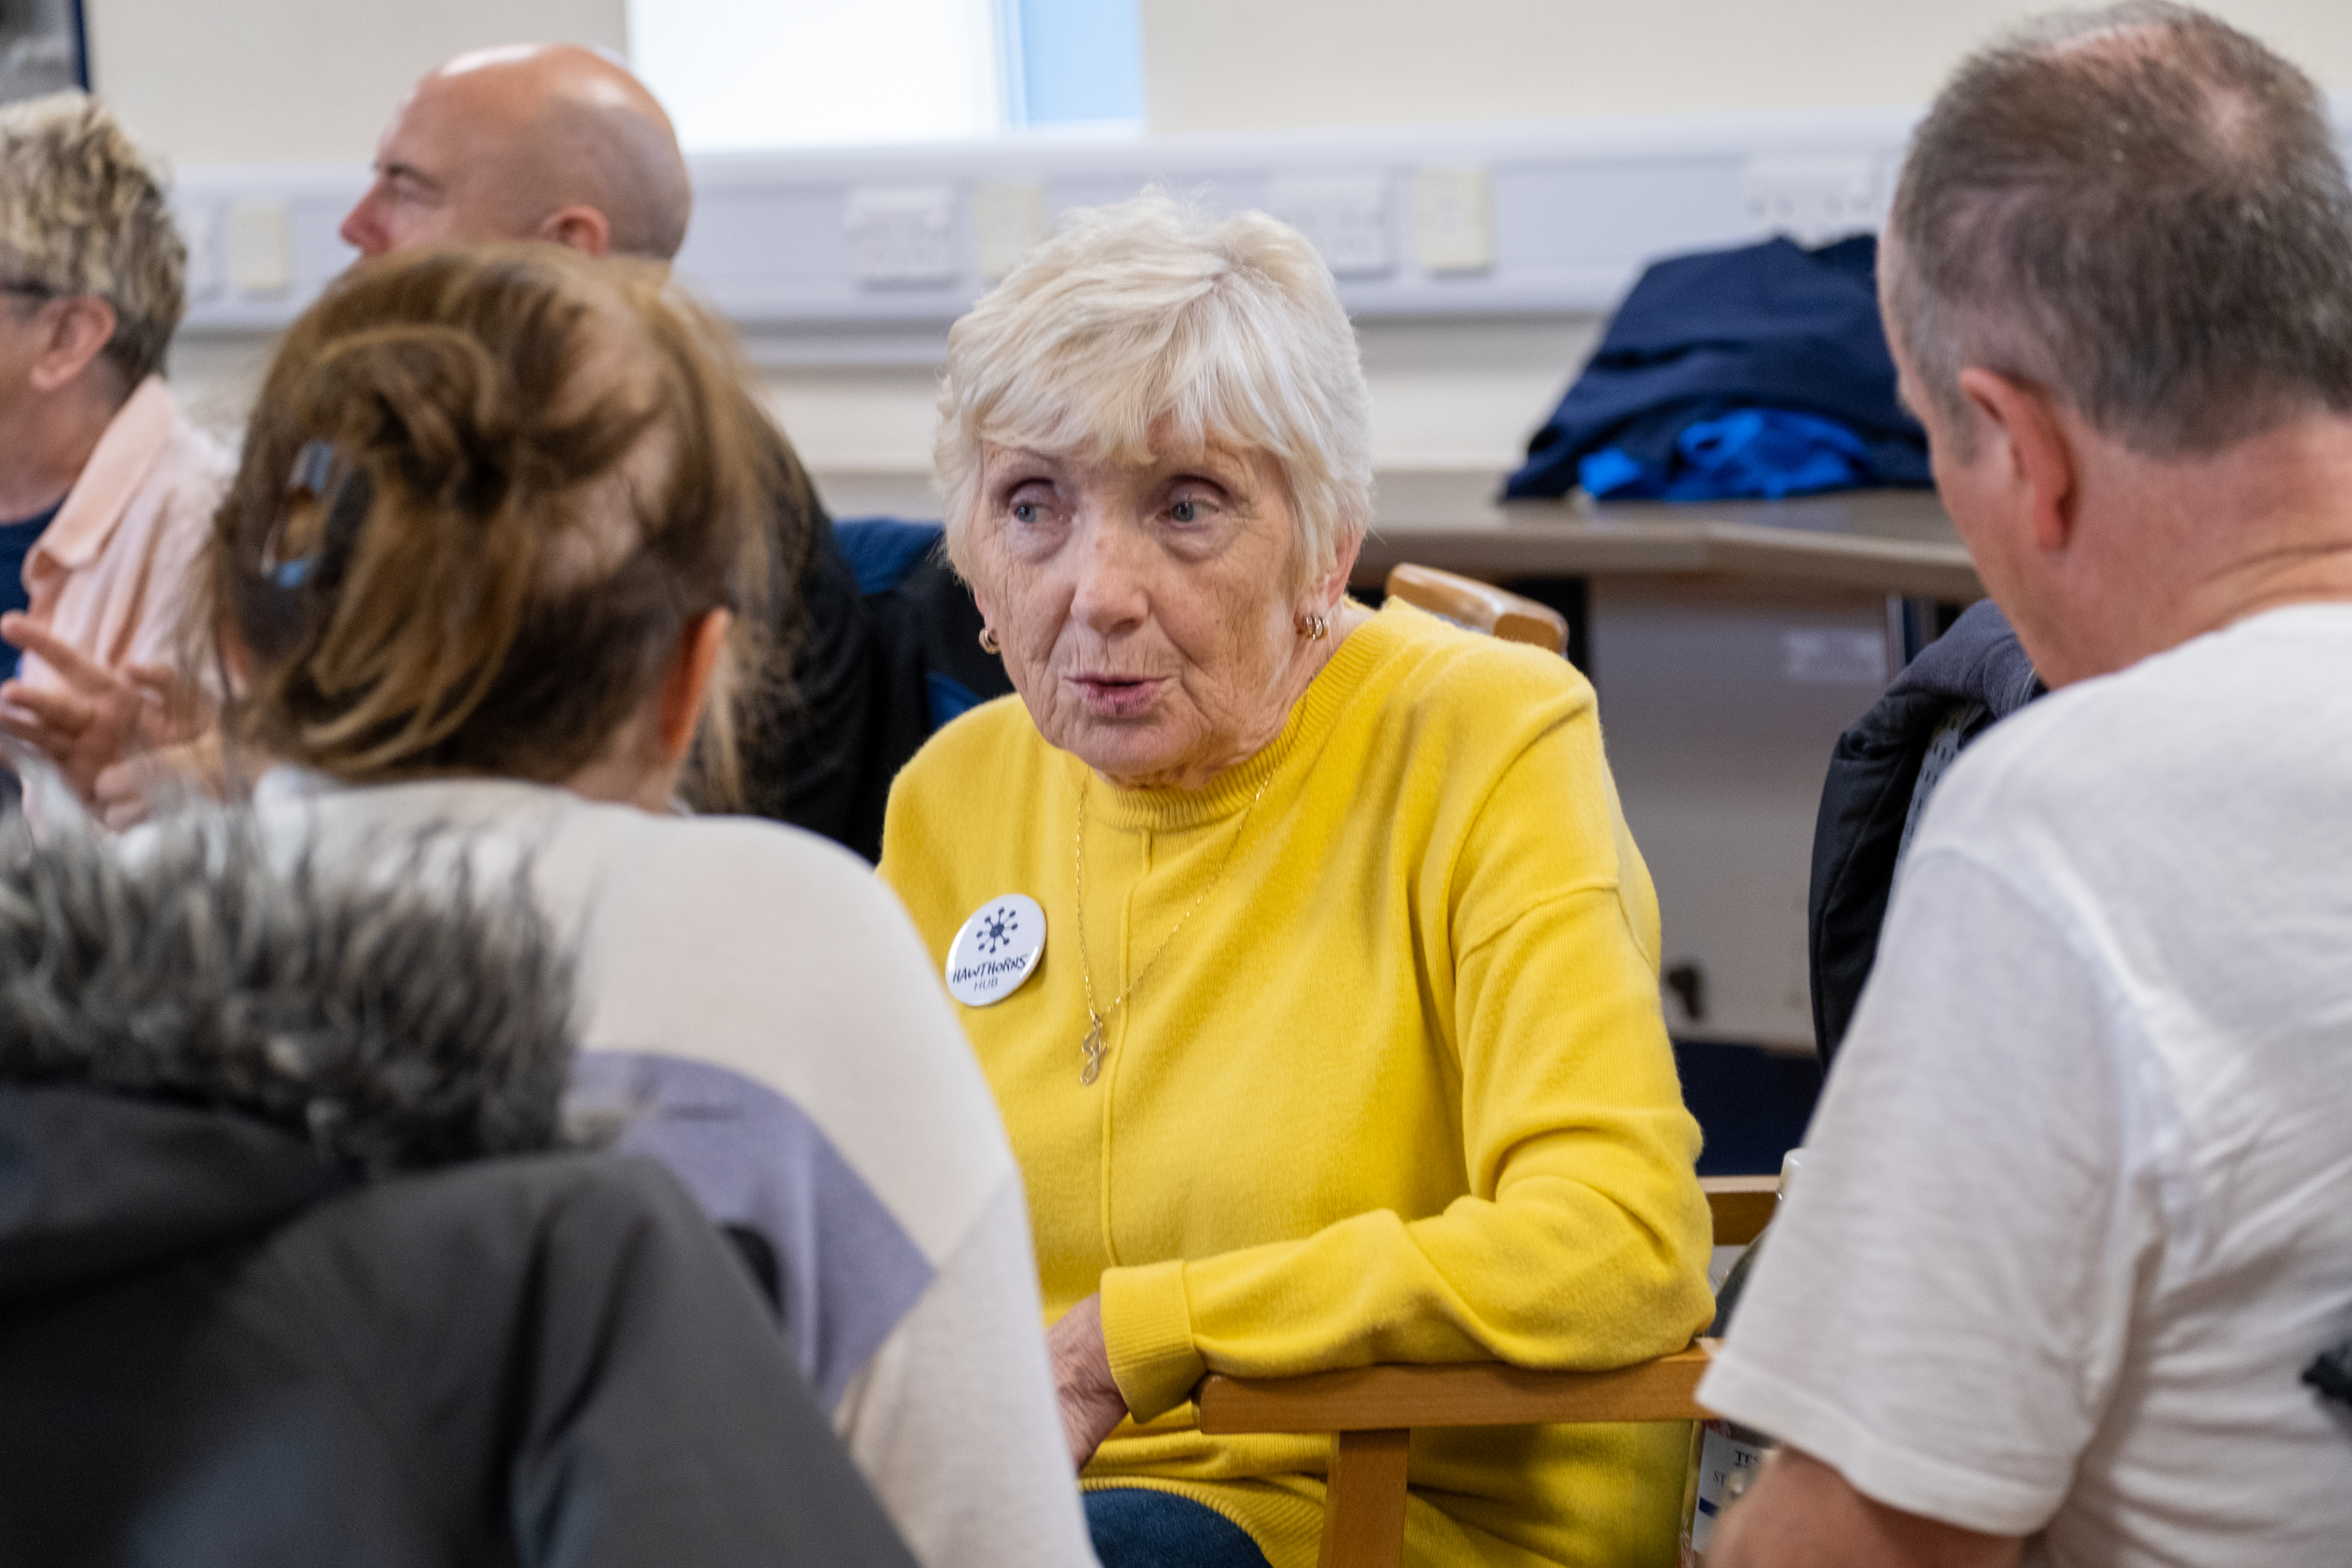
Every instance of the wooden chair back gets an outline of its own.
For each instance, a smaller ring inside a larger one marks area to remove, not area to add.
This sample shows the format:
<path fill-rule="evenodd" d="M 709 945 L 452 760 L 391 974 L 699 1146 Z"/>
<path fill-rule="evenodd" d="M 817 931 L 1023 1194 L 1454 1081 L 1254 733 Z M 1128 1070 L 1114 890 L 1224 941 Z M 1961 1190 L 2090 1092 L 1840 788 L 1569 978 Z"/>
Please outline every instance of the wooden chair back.
<path fill-rule="evenodd" d="M 1445 1365 L 1381 1365 L 1277 1379 L 1208 1376 L 1197 1389 L 1200 1430 L 1213 1435 L 1331 1433 L 1335 1442 L 1328 1475 L 1319 1568 L 1399 1568 L 1402 1559 L 1409 1438 L 1412 1427 L 1691 1420 L 1706 1415 L 1694 1397 L 1709 1359 L 1708 1342 L 1696 1341 L 1685 1349 L 1632 1367 L 1589 1373 L 1538 1372 L 1492 1362 Z M 1776 1176 L 1705 1179 L 1717 1246 L 1747 1245 L 1772 1217 Z"/>
<path fill-rule="evenodd" d="M 1475 580 L 1433 568 L 1407 563 L 1393 567 L 1386 583 L 1386 593 L 1465 627 L 1507 640 L 1541 647 L 1555 654 L 1564 653 L 1568 644 L 1569 624 L 1559 612 L 1534 600 Z"/>

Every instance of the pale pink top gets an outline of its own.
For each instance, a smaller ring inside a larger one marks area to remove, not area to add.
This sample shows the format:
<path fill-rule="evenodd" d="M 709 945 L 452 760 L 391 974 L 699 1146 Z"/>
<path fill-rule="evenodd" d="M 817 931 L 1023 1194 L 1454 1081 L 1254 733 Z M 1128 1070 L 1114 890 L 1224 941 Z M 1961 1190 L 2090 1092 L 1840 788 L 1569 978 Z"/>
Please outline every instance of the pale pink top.
<path fill-rule="evenodd" d="M 217 506 L 232 475 L 233 460 L 226 449 L 187 420 L 163 379 L 151 375 L 136 389 L 112 419 L 56 516 L 26 558 L 23 574 L 32 618 L 110 669 L 128 662 L 178 665 L 183 650 L 180 635 Z M 21 678 L 55 688 L 64 682 L 38 658 L 26 655 Z"/>

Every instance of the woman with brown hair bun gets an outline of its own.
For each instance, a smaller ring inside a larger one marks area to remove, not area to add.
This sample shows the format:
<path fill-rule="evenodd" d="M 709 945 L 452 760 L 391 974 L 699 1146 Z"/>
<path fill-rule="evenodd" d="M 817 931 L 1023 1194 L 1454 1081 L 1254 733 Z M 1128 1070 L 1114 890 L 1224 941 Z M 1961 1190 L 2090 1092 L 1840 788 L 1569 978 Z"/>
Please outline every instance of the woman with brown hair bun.
<path fill-rule="evenodd" d="M 712 778 L 726 776 L 731 611 L 743 585 L 766 581 L 759 551 L 773 434 L 749 393 L 724 329 L 682 298 L 660 269 L 519 246 L 405 254 L 362 265 L 331 286 L 286 336 L 264 385 L 209 559 L 224 655 L 241 677 L 230 734 L 271 763 L 254 792 L 266 833 L 290 856 L 367 876 L 524 876 L 577 952 L 583 1023 L 572 1109 L 615 1127 L 619 1146 L 666 1163 L 770 1277 L 804 1373 L 916 1555 L 928 1565 L 1091 1562 L 1061 1442 L 1018 1175 L 983 1082 L 905 914 L 854 857 L 808 835 L 757 820 L 677 816 L 669 805 L 694 748 Z M 455 827 L 467 865 L 421 864 L 411 846 L 424 827 Z"/>

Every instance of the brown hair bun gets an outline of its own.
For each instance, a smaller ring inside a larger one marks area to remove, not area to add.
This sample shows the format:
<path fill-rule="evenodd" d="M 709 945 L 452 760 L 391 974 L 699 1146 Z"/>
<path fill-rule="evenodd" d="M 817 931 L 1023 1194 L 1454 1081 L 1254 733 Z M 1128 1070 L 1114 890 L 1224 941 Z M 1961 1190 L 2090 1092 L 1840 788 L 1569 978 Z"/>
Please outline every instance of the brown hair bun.
<path fill-rule="evenodd" d="M 595 259 L 536 243 L 403 253 L 355 267 L 308 310 L 280 344 L 252 417 L 236 480 L 216 518 L 210 584 L 247 663 L 242 731 L 270 755 L 356 784 L 452 773 L 563 782 L 594 761 L 651 694 L 695 617 L 766 591 L 781 442 L 750 393 L 729 332 L 650 263 Z M 731 779 L 731 728 L 723 700 L 705 717 L 706 773 Z M 764 668 L 753 616 L 738 616 L 732 659 Z"/>

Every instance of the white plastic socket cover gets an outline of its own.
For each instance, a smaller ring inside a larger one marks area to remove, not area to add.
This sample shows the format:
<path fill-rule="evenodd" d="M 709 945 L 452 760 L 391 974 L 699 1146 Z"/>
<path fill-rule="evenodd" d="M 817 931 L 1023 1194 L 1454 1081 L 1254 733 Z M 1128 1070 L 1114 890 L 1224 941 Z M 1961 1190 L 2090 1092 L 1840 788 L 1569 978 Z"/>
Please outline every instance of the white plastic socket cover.
<path fill-rule="evenodd" d="M 847 193 L 843 226 L 857 282 L 866 286 L 942 286 L 953 282 L 959 271 L 953 224 L 954 195 L 949 186 L 854 187 Z"/>
<path fill-rule="evenodd" d="M 1475 273 L 1490 270 L 1496 260 L 1491 180 L 1485 167 L 1419 169 L 1412 175 L 1415 255 L 1423 271 L 1437 275 Z"/>
<path fill-rule="evenodd" d="M 1881 223 L 1892 183 L 1877 157 L 1865 153 L 1750 157 L 1744 169 L 1743 192 L 1748 217 L 1759 228 L 1790 237 L 1809 247 L 1874 228 Z"/>
<path fill-rule="evenodd" d="M 973 222 L 978 267 L 982 277 L 992 281 L 1008 276 L 1028 252 L 1044 240 L 1049 229 L 1049 212 L 1045 188 L 1039 184 L 983 182 L 973 187 Z"/>
<path fill-rule="evenodd" d="M 1338 278 L 1376 278 L 1389 274 L 1394 266 L 1390 199 L 1391 180 L 1386 173 L 1279 175 L 1269 181 L 1267 206 L 1270 213 L 1300 231 L 1316 247 Z"/>
<path fill-rule="evenodd" d="M 233 204 L 228 210 L 226 229 L 226 271 L 231 287 L 246 294 L 272 295 L 286 292 L 292 284 L 291 251 L 288 208 L 282 202 Z"/>

